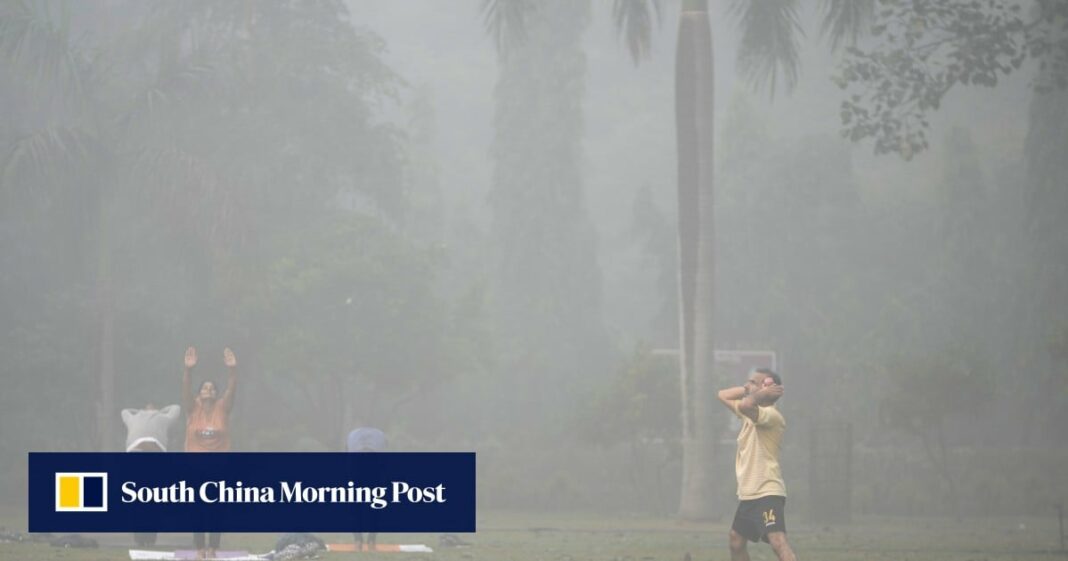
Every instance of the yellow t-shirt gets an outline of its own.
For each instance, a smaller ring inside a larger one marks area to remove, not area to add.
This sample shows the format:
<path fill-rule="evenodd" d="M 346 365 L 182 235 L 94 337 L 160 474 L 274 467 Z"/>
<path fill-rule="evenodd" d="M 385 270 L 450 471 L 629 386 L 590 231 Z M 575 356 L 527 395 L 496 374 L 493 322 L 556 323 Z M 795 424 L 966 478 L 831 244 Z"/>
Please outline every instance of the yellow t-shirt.
<path fill-rule="evenodd" d="M 767 496 L 786 496 L 779 460 L 782 441 L 786 426 L 783 416 L 774 406 L 758 407 L 758 418 L 755 423 L 748 417 L 739 411 L 740 401 L 734 401 L 731 408 L 742 421 L 742 427 L 737 439 L 738 444 L 736 457 L 737 493 L 739 500 L 751 500 Z"/>

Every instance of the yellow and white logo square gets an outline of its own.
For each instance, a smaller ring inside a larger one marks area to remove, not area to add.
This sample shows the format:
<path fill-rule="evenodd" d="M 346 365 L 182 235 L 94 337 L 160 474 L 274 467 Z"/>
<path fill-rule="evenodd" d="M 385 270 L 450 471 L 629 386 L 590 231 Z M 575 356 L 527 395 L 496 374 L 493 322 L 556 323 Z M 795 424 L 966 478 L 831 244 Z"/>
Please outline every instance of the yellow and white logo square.
<path fill-rule="evenodd" d="M 82 473 L 64 472 L 55 474 L 55 512 L 107 512 L 107 473 L 102 472 Z"/>

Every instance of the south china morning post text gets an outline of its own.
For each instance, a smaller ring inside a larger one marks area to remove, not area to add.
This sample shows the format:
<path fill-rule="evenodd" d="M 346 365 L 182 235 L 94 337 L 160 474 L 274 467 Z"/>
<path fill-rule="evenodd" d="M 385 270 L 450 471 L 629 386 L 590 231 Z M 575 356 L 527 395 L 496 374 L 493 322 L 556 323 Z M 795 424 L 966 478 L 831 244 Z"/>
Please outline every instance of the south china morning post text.
<path fill-rule="evenodd" d="M 32 532 L 343 532 L 366 531 L 391 532 L 475 532 L 476 464 L 474 452 L 288 453 L 233 452 L 136 454 L 122 453 L 29 453 L 29 525 Z"/>
<path fill-rule="evenodd" d="M 174 503 L 181 504 L 201 502 L 206 504 L 221 503 L 245 504 L 250 503 L 329 503 L 366 504 L 373 509 L 383 509 L 392 504 L 403 503 L 446 503 L 445 484 L 425 487 L 414 486 L 404 481 L 392 481 L 389 486 L 358 486 L 352 480 L 338 486 L 307 486 L 301 481 L 292 482 L 282 481 L 275 486 L 246 486 L 240 480 L 231 484 L 226 481 L 207 481 L 195 486 L 183 480 L 166 487 L 138 486 L 136 481 L 125 481 L 122 485 L 122 503 Z"/>

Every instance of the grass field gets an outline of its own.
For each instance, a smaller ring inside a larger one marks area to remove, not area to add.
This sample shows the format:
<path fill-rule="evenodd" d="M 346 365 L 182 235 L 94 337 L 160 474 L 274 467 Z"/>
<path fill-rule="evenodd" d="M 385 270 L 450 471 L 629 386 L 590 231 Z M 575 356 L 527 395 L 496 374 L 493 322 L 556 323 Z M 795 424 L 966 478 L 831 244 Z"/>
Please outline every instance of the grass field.
<path fill-rule="evenodd" d="M 694 561 L 729 560 L 726 542 L 726 523 L 690 524 L 667 519 L 634 517 L 493 512 L 480 514 L 477 533 L 460 536 L 473 544 L 465 548 L 441 548 L 436 534 L 382 534 L 381 543 L 424 543 L 436 549 L 433 554 L 331 553 L 323 555 L 327 561 L 376 560 L 395 559 L 449 561 L 493 560 L 498 561 L 681 561 L 688 552 Z M 1056 518 L 1005 518 L 956 521 L 949 518 L 863 518 L 848 526 L 818 527 L 801 523 L 790 526 L 790 539 L 801 560 L 845 561 L 862 559 L 883 560 L 1009 561 L 1014 560 L 1068 559 L 1059 549 L 1059 536 Z M 102 544 L 98 549 L 60 549 L 37 543 L 0 543 L 0 560 L 116 561 L 127 558 L 126 550 L 133 542 L 128 534 L 93 534 Z M 270 550 L 277 534 L 229 534 L 224 536 L 224 548 L 262 552 Z M 0 524 L 9 531 L 22 532 L 26 528 L 24 517 L 13 511 L 0 515 Z M 763 544 L 750 544 L 750 554 L 754 561 L 775 559 L 769 547 Z M 190 544 L 190 534 L 161 534 L 162 544 Z M 327 542 L 351 542 L 351 535 L 321 534 Z"/>

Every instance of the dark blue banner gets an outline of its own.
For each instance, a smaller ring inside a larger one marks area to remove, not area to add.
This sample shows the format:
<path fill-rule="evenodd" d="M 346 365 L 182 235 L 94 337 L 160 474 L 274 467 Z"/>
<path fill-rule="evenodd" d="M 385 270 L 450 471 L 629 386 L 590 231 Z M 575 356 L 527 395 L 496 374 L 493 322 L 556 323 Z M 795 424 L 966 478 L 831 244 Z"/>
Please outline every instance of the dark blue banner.
<path fill-rule="evenodd" d="M 29 532 L 475 532 L 475 453 L 29 453 Z"/>

